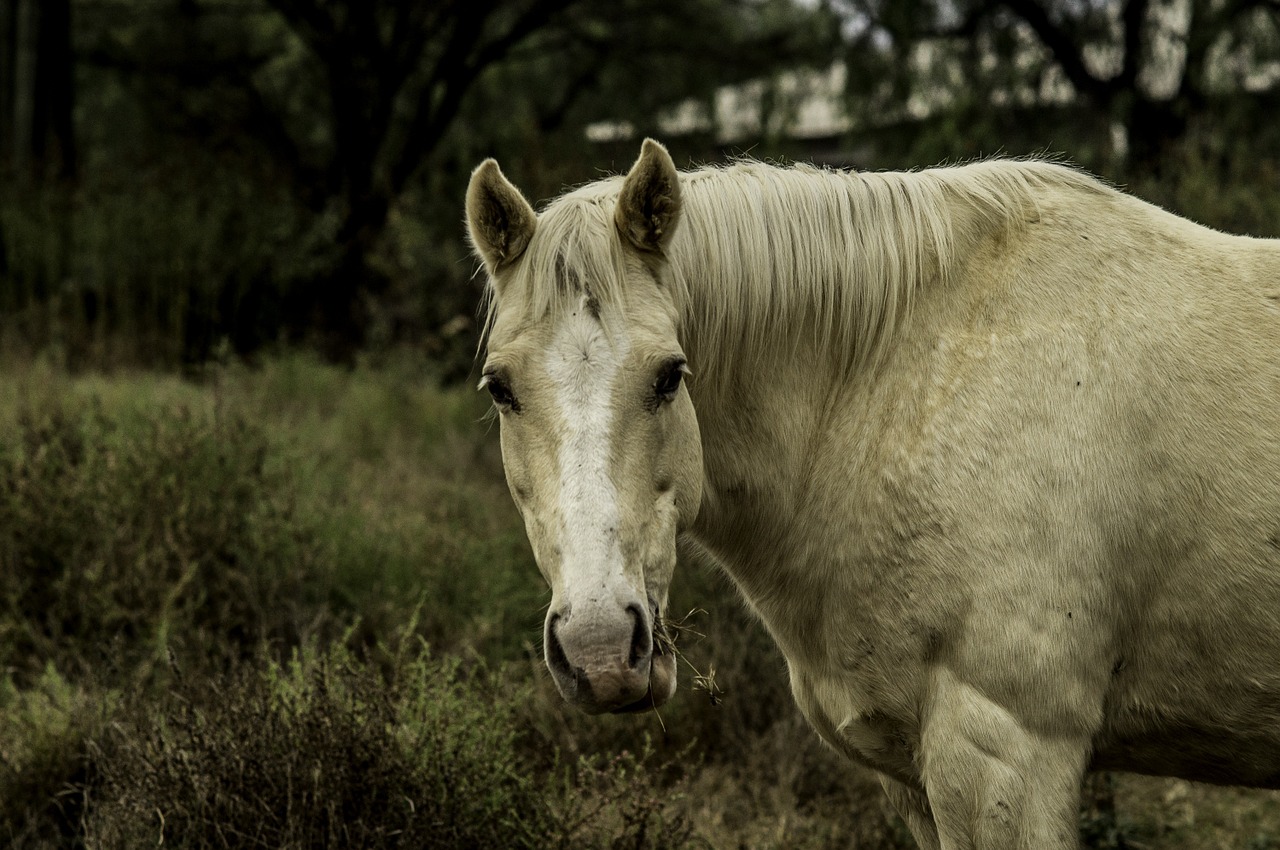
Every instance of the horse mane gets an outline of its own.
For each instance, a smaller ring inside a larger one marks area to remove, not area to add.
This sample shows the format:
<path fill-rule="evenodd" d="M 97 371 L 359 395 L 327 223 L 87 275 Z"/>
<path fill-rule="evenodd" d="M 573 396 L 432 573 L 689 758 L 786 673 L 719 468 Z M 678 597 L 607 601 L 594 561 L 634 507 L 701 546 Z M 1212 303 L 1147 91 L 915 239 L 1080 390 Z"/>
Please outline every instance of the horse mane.
<path fill-rule="evenodd" d="M 730 364 L 774 352 L 806 331 L 854 368 L 876 362 L 922 285 L 945 282 L 961 248 L 983 233 L 1019 228 L 1038 217 L 1037 195 L 1047 186 L 1108 192 L 1103 183 L 1070 167 L 1043 160 L 990 160 L 910 172 L 850 172 L 799 164 L 787 168 L 748 160 L 681 173 L 682 214 L 659 280 L 671 290 L 680 322 L 680 335 L 695 371 L 720 372 Z M 575 306 L 584 291 L 595 305 L 619 301 L 628 261 L 612 220 L 623 178 L 611 177 L 584 185 L 552 201 L 539 216 L 537 233 L 519 264 L 517 281 L 537 316 Z M 487 328 L 496 309 L 490 294 Z"/>

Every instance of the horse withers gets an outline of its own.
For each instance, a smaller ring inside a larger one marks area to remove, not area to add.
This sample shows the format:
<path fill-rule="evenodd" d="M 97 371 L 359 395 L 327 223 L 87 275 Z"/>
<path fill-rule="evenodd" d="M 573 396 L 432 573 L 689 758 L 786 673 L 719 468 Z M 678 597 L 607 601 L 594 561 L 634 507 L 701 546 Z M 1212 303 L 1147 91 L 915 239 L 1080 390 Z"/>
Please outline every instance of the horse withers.
<path fill-rule="evenodd" d="M 990 161 L 911 173 L 858 173 L 748 162 L 679 173 L 663 146 L 647 140 L 631 172 L 570 191 L 537 213 L 490 159 L 475 169 L 467 195 L 468 232 L 491 283 L 483 381 L 499 412 L 505 473 L 552 597 L 544 628 L 545 662 L 565 699 L 591 713 L 659 706 L 674 694 L 677 673 L 660 625 L 681 536 L 706 552 L 730 575 L 786 656 L 794 697 L 816 731 L 834 748 L 875 769 L 922 848 L 1076 848 L 1080 781 L 1088 769 L 1118 769 L 1228 784 L 1280 787 L 1280 242 L 1225 235 L 1176 217 L 1063 166 L 1037 161 Z"/>

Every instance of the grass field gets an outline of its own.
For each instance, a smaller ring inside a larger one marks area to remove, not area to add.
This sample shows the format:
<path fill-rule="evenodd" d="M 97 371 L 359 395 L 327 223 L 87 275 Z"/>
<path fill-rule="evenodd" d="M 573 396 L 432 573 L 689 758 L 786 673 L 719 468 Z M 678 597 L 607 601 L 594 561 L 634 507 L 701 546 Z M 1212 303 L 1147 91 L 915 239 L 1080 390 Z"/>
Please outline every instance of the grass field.
<path fill-rule="evenodd" d="M 682 639 L 681 693 L 657 715 L 593 718 L 568 711 L 547 681 L 537 647 L 546 595 L 502 479 L 496 432 L 482 399 L 468 389 L 440 390 L 429 367 L 406 357 L 341 371 L 297 355 L 248 366 L 213 367 L 193 381 L 139 372 L 76 376 L 43 362 L 10 362 L 0 372 L 0 841 L 16 848 L 267 847 L 907 848 L 913 845 L 871 778 L 825 751 L 792 708 L 783 661 L 719 575 L 701 564 L 681 564 L 670 610 L 692 612 Z M 1121 776 L 1092 780 L 1080 821 L 1090 847 L 1280 849 L 1280 795 Z M 691 685 L 698 675 L 715 678 L 717 696 Z"/>

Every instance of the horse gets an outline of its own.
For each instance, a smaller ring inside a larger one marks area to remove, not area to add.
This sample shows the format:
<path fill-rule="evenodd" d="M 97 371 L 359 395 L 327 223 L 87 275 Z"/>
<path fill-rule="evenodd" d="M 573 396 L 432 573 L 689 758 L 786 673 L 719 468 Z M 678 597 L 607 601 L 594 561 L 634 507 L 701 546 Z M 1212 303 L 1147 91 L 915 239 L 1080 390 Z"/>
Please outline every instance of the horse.
<path fill-rule="evenodd" d="M 704 553 L 729 575 L 785 656 L 793 697 L 809 723 L 832 748 L 873 770 L 922 849 L 1077 848 L 1081 784 L 1088 770 L 1116 770 L 1280 789 L 1280 242 L 1225 234 L 1163 211 L 1069 166 L 1041 160 L 991 160 L 903 173 L 869 173 L 744 161 L 680 172 L 661 143 L 647 139 L 628 173 L 574 188 L 537 212 L 490 158 L 473 171 L 465 200 L 468 235 L 488 282 L 482 381 L 498 412 L 505 475 L 551 597 L 544 628 L 545 664 L 565 700 L 589 713 L 647 710 L 672 698 L 677 676 L 664 610 L 680 546 Z"/>

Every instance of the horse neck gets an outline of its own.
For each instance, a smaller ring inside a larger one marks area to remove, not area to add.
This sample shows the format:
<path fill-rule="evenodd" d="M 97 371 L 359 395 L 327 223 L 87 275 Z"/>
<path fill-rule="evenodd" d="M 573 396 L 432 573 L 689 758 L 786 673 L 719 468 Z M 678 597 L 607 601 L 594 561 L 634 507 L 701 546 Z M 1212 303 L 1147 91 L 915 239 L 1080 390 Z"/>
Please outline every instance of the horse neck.
<path fill-rule="evenodd" d="M 779 169 L 755 163 L 695 173 L 686 184 L 683 219 L 669 252 L 669 277 L 683 320 L 682 337 L 694 366 L 726 377 L 739 370 L 758 371 L 762 365 L 785 366 L 785 359 L 816 355 L 845 371 L 869 367 L 881 356 L 919 289 L 942 274 L 954 252 L 956 211 L 947 185 L 954 178 L 937 174 L 859 174 L 803 168 Z"/>
<path fill-rule="evenodd" d="M 717 227 L 696 217 L 715 213 L 695 198 L 690 206 L 684 240 L 673 245 L 671 275 L 685 296 L 682 340 L 695 375 L 689 384 L 702 435 L 705 473 L 704 500 L 694 536 L 725 561 L 745 562 L 794 545 L 787 537 L 812 497 L 812 476 L 823 463 L 830 416 L 861 408 L 875 396 L 877 377 L 908 329 L 904 320 L 914 298 L 946 276 L 941 260 L 954 260 L 972 230 L 971 209 L 930 210 L 929 227 L 919 228 L 920 210 L 898 209 L 897 213 L 916 216 L 910 228 L 854 216 L 869 232 L 850 233 L 837 225 L 851 226 L 850 216 L 834 214 L 813 234 L 798 226 L 767 234 L 768 216 L 758 217 L 762 229 Z M 834 249 L 783 257 L 803 238 L 830 240 Z M 907 258 L 895 263 L 888 258 L 895 230 L 916 236 L 896 247 Z M 850 203 L 850 197 L 831 191 L 820 196 L 830 203 Z M 734 573 L 744 583 L 779 579 Z M 825 288 L 797 278 L 805 274 L 821 277 Z M 860 250 L 872 252 L 874 263 L 855 254 Z M 749 299 L 755 309 L 734 309 Z M 814 177 L 829 181 L 843 176 L 825 174 Z M 837 310 L 853 311 L 853 315 L 832 317 Z"/>
<path fill-rule="evenodd" d="M 682 317 L 681 338 L 694 373 L 693 386 L 705 434 L 752 447 L 764 445 L 789 457 L 802 437 L 813 433 L 826 398 L 838 387 L 871 370 L 884 353 L 924 278 L 937 275 L 939 259 L 950 251 L 950 210 L 937 208 L 936 180 L 919 175 L 857 174 L 748 164 L 698 173 L 686 184 L 683 220 L 668 255 L 667 279 Z"/>

